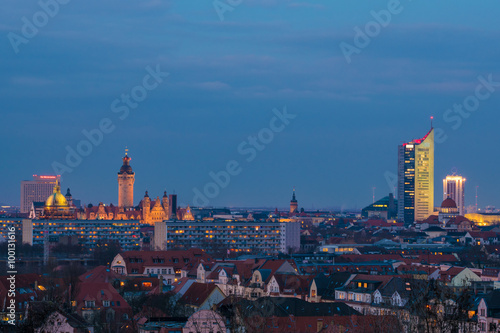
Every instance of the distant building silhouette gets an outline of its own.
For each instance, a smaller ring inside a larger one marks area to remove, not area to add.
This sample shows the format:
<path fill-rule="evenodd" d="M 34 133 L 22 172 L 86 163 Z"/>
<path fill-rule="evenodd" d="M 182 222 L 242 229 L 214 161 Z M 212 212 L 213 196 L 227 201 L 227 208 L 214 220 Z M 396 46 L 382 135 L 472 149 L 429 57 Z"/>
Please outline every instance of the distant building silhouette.
<path fill-rule="evenodd" d="M 295 188 L 294 187 L 292 198 L 290 202 L 290 213 L 297 213 L 298 211 L 298 203 L 296 199 L 295 190 Z"/>

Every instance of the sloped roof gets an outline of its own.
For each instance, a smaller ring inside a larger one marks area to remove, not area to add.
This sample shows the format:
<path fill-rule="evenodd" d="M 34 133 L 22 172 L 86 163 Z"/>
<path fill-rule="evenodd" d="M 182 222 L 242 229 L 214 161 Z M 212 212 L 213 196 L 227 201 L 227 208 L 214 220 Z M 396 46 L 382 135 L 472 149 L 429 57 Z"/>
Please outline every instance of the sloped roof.
<path fill-rule="evenodd" d="M 79 276 L 80 281 L 85 282 L 99 282 L 108 283 L 113 281 L 119 279 L 119 275 L 117 274 L 106 266 L 99 266 Z"/>
<path fill-rule="evenodd" d="M 253 302 L 242 298 L 239 302 L 244 317 L 253 317 L 257 316 L 266 318 L 275 316 L 276 317 L 288 317 L 292 315 L 296 317 L 338 316 L 360 315 L 361 314 L 344 303 L 339 302 L 327 303 L 312 303 L 293 297 L 262 297 Z"/>
<path fill-rule="evenodd" d="M 218 288 L 215 284 L 211 283 L 200 283 L 194 282 L 179 300 L 180 303 L 200 307 L 214 291 Z"/>
<path fill-rule="evenodd" d="M 129 273 L 136 268 L 141 275 L 146 266 L 171 267 L 175 269 L 182 269 L 189 263 L 193 264 L 198 262 L 202 259 L 209 262 L 211 260 L 210 256 L 200 249 L 192 248 L 188 250 L 153 251 L 129 251 L 121 253 L 128 271 Z M 140 259 L 140 262 L 131 262 L 131 259 Z M 163 260 L 163 262 L 152 262 L 157 259 Z"/>

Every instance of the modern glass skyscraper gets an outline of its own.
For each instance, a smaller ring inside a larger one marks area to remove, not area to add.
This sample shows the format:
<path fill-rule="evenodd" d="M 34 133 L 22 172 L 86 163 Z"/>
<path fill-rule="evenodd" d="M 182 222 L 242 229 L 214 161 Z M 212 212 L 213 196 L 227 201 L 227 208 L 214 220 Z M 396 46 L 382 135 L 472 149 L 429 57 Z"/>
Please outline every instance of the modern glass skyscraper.
<path fill-rule="evenodd" d="M 434 212 L 434 131 L 432 127 L 425 137 L 403 144 L 398 147 L 398 219 L 410 224 L 415 221 L 422 221 Z"/>

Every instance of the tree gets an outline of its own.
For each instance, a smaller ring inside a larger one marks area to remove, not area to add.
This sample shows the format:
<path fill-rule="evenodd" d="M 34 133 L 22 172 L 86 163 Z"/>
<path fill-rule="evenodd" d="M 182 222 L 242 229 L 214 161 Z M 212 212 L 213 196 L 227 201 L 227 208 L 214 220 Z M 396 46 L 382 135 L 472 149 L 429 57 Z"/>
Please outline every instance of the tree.
<path fill-rule="evenodd" d="M 116 255 L 122 252 L 121 247 L 118 241 L 106 239 L 103 239 L 98 241 L 94 250 L 94 258 L 96 261 L 97 265 L 109 266 Z"/>

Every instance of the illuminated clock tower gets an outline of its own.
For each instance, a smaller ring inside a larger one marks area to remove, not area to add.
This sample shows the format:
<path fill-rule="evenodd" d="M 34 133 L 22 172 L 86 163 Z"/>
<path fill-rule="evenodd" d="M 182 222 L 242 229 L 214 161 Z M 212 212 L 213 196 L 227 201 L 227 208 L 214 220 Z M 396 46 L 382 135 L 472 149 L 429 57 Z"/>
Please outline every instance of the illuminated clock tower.
<path fill-rule="evenodd" d="M 122 160 L 123 160 L 123 164 L 120 169 L 118 173 L 118 207 L 129 208 L 133 207 L 133 190 L 135 178 L 135 174 L 132 169 L 129 163 L 131 159 L 128 155 L 128 149 L 126 149 L 126 153 Z"/>

